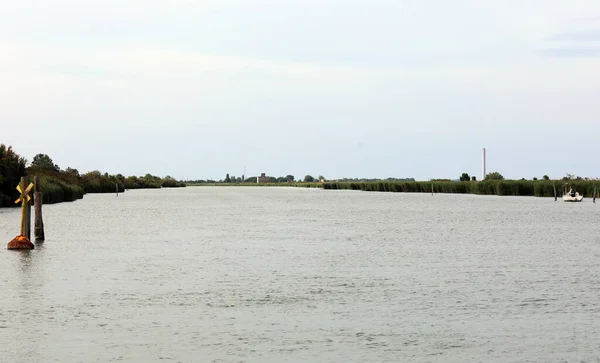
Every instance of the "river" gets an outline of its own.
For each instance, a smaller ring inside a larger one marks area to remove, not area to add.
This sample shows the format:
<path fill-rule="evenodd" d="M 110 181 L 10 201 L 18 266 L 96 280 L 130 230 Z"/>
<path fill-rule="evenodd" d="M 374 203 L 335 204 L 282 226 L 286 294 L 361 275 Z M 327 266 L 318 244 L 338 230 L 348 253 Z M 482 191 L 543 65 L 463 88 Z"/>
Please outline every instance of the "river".
<path fill-rule="evenodd" d="M 31 251 L 5 251 L 0 254 L 0 362 L 504 362 L 600 362 L 600 328 L 600 207 L 589 200 L 572 204 L 547 198 L 381 193 L 293 188 L 247 187 L 191 187 L 180 189 L 128 191 L 122 194 L 88 194 L 80 201 L 44 206 L 46 241 Z M 7 243 L 18 234 L 20 209 L 0 209 L 0 239 Z"/>

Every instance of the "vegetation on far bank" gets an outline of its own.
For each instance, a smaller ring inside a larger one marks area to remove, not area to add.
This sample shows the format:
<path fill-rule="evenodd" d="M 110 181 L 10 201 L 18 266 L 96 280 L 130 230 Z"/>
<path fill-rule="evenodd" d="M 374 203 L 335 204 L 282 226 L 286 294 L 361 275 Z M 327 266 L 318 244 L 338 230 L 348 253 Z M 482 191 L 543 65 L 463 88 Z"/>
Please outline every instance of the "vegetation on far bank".
<path fill-rule="evenodd" d="M 404 179 L 393 178 L 381 179 L 351 179 L 347 178 L 327 181 L 321 176 L 316 179 L 309 176 L 295 181 L 293 176 L 275 178 L 271 177 L 263 178 L 261 182 L 257 182 L 257 177 L 238 179 L 232 178 L 227 175 L 225 179 L 219 181 L 209 180 L 204 180 L 185 182 L 191 186 L 264 186 L 321 188 L 328 190 L 355 190 L 385 192 L 422 193 L 450 193 L 507 196 L 525 196 L 554 197 L 554 188 L 559 198 L 565 192 L 567 187 L 572 187 L 584 195 L 592 195 L 596 186 L 600 186 L 600 180 L 592 180 L 568 174 L 560 180 L 551 180 L 547 175 L 529 180 L 507 180 L 498 172 L 490 172 L 483 181 L 477 181 L 476 178 L 464 173 L 456 180 L 446 179 L 436 179 L 428 181 L 416 181 L 412 178 Z"/>
<path fill-rule="evenodd" d="M 208 186 L 233 187 L 237 186 L 250 187 L 290 187 L 313 188 L 322 188 L 324 183 L 318 182 L 309 182 L 299 181 L 280 183 L 282 182 L 270 182 L 260 183 L 252 182 L 254 183 L 246 182 L 217 182 L 213 181 L 209 182 L 205 181 L 197 182 L 190 182 L 186 181 L 185 184 L 190 187 L 195 186 Z"/>
<path fill-rule="evenodd" d="M 311 175 L 306 175 L 302 178 L 295 179 L 294 175 L 289 174 L 285 176 L 280 176 L 278 177 L 265 175 L 245 177 L 243 175 L 240 177 L 232 176 L 226 174 L 225 178 L 220 180 L 206 179 L 184 181 L 186 185 L 251 185 L 274 186 L 303 185 L 303 183 L 320 183 L 326 181 L 325 177 L 321 175 L 315 177 Z M 383 179 L 354 178 L 343 178 L 335 180 L 338 182 L 379 181 Z M 415 181 L 415 178 L 393 178 L 391 177 L 383 180 L 388 181 L 400 182 L 408 181 Z"/>
<path fill-rule="evenodd" d="M 451 193 L 508 196 L 522 196 L 553 197 L 556 186 L 557 197 L 561 197 L 564 191 L 565 182 L 561 180 L 486 180 L 482 181 L 431 181 L 409 182 L 326 182 L 321 185 L 325 189 L 340 189 L 369 191 L 388 192 L 421 193 Z M 592 196 L 595 186 L 600 186 L 600 181 L 594 180 L 573 180 L 568 182 L 568 187 L 574 187 L 580 194 Z"/>
<path fill-rule="evenodd" d="M 446 180 L 405 182 L 381 180 L 377 181 L 341 182 L 337 181 L 317 182 L 271 183 L 226 183 L 222 182 L 187 184 L 191 186 L 217 186 L 226 187 L 230 186 L 283 187 L 319 188 L 327 190 L 355 190 L 375 192 L 427 193 L 437 193 L 491 195 L 506 196 L 521 196 L 554 197 L 554 187 L 556 187 L 557 196 L 561 197 L 564 191 L 565 181 L 561 180 L 497 180 L 475 181 L 456 181 Z M 600 180 L 574 180 L 568 182 L 568 186 L 573 187 L 580 193 L 587 196 L 592 196 L 595 185 L 600 189 Z"/>
<path fill-rule="evenodd" d="M 521 196 L 554 197 L 556 188 L 556 194 L 559 198 L 572 187 L 583 195 L 593 195 L 595 188 L 600 185 L 600 181 L 568 174 L 560 180 L 551 180 L 546 174 L 539 180 L 536 176 L 530 180 L 523 178 L 519 180 L 506 180 L 503 175 L 498 172 L 489 172 L 483 181 L 477 181 L 476 177 L 463 173 L 458 180 L 441 179 L 426 181 L 399 182 L 393 181 L 326 182 L 321 186 L 325 189 L 341 189 L 386 192 L 425 193 L 450 193 L 507 196 Z"/>
<path fill-rule="evenodd" d="M 37 154 L 29 166 L 26 159 L 17 154 L 11 147 L 0 143 L 0 207 L 15 206 L 14 201 L 18 195 L 16 189 L 21 177 L 25 177 L 28 182 L 33 180 L 36 175 L 40 178 L 40 185 L 45 205 L 55 203 L 80 199 L 87 193 L 110 193 L 123 192 L 127 189 L 140 189 L 170 187 L 182 187 L 186 185 L 169 176 L 163 178 L 148 174 L 139 177 L 135 176 L 126 177 L 120 174 L 110 175 L 96 170 L 81 175 L 78 170 L 70 167 L 63 170 L 46 154 Z"/>

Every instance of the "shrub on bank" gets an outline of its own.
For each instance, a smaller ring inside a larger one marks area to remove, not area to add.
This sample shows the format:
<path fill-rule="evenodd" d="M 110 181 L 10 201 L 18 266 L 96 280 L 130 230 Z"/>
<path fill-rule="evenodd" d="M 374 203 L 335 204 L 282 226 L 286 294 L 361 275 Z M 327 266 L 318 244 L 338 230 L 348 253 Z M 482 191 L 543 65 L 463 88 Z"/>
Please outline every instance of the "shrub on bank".
<path fill-rule="evenodd" d="M 83 198 L 85 193 L 82 187 L 77 185 L 68 184 L 61 180 L 52 178 L 42 177 L 40 180 L 40 187 L 43 194 L 43 204 L 49 204 L 72 201 Z"/>

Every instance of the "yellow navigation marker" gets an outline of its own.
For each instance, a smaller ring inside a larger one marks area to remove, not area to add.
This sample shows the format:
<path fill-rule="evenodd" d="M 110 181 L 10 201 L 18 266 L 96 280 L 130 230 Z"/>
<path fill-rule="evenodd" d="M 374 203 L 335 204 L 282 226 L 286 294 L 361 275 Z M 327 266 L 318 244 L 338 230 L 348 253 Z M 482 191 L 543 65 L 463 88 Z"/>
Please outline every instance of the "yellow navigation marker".
<path fill-rule="evenodd" d="M 21 182 L 16 188 L 21 194 L 17 200 L 15 200 L 15 204 L 22 203 L 22 209 L 21 228 L 20 235 L 25 235 L 25 225 L 26 203 L 30 201 L 31 197 L 30 198 L 29 193 L 33 188 L 35 184 L 31 183 L 25 188 L 25 182 L 24 178 L 21 178 Z"/>
<path fill-rule="evenodd" d="M 28 187 L 24 189 L 24 181 L 22 181 L 16 188 L 21 194 L 19 198 L 15 200 L 15 204 L 16 204 L 26 199 L 26 201 L 30 201 L 31 199 L 29 195 L 29 192 L 33 189 L 34 185 L 33 183 L 30 183 Z M 23 187 L 20 187 L 22 183 Z"/>

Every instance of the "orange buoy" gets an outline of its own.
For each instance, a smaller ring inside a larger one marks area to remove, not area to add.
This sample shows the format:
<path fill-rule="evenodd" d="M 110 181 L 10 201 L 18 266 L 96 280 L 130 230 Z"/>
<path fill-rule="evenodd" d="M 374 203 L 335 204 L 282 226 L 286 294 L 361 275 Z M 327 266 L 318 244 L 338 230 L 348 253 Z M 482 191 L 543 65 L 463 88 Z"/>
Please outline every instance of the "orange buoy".
<path fill-rule="evenodd" d="M 26 236 L 20 235 L 16 237 L 10 242 L 9 241 L 7 248 L 10 250 L 29 250 L 34 249 L 34 245 Z"/>

